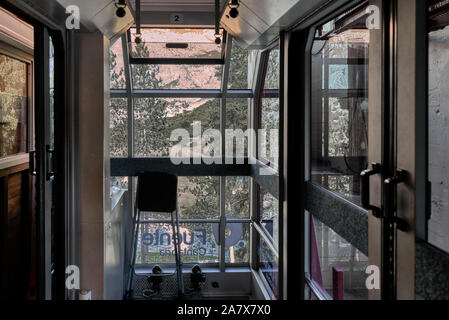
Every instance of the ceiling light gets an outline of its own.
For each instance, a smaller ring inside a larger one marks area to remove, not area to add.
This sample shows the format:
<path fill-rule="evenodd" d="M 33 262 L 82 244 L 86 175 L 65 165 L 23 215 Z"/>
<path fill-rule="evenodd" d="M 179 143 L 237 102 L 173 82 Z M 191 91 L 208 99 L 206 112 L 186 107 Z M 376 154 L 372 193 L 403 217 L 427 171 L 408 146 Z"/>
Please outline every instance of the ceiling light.
<path fill-rule="evenodd" d="M 229 6 L 230 10 L 229 14 L 231 18 L 237 18 L 239 15 L 239 10 L 238 12 L 239 5 L 239 1 L 237 0 L 230 0 Z"/>
<path fill-rule="evenodd" d="M 126 12 L 125 8 L 127 7 L 126 0 L 118 0 L 118 1 L 115 5 L 117 9 L 116 12 L 117 17 L 122 18 L 126 16 Z"/>

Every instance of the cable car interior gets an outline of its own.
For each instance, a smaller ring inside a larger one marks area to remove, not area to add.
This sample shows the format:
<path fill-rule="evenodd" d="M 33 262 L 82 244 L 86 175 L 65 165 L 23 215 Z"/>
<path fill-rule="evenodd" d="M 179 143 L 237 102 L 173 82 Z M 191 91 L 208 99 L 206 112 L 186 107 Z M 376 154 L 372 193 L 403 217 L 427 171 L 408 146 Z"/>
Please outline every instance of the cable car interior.
<path fill-rule="evenodd" d="M 59 0 L 3 0 L 0 9 L 0 299 L 39 300 L 445 300 L 449 298 L 449 121 L 449 2 L 445 0 Z"/>

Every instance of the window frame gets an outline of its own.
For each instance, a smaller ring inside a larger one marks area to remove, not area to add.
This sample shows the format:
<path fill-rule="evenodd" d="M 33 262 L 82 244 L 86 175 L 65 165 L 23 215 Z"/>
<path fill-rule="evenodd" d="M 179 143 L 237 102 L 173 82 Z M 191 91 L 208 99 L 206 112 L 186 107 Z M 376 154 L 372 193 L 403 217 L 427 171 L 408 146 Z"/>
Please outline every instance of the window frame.
<path fill-rule="evenodd" d="M 26 131 L 25 152 L 21 152 L 1 158 L 0 159 L 0 170 L 30 162 L 30 154 L 34 149 L 34 94 L 33 90 L 34 86 L 34 60 L 33 56 L 14 46 L 8 44 L 0 40 L 0 53 L 18 61 L 25 63 L 27 67 L 27 93 L 26 116 Z"/>
<path fill-rule="evenodd" d="M 247 111 L 248 115 L 253 104 L 254 92 L 252 89 L 242 90 L 229 90 L 228 87 L 229 72 L 232 46 L 232 36 L 224 32 L 223 53 L 224 60 L 220 60 L 223 69 L 222 73 L 221 89 L 215 90 L 178 89 L 160 90 L 137 90 L 133 88 L 132 77 L 132 70 L 131 65 L 136 64 L 174 64 L 191 64 L 193 59 L 178 59 L 174 62 L 173 59 L 166 59 L 163 61 L 150 59 L 132 58 L 129 51 L 130 30 L 122 36 L 122 47 L 124 60 L 126 89 L 110 89 L 110 98 L 128 98 L 128 156 L 120 160 L 129 160 L 134 159 L 134 147 L 135 143 L 134 138 L 135 134 L 134 129 L 134 99 L 150 97 L 157 98 L 217 98 L 220 102 L 220 130 L 224 136 L 226 128 L 226 99 L 240 99 L 248 101 Z M 219 223 L 220 227 L 220 234 L 224 236 L 226 227 L 228 223 L 242 223 L 250 225 L 252 221 L 250 218 L 230 220 L 226 218 L 226 213 L 224 205 L 226 193 L 226 176 L 220 176 L 220 217 L 218 220 L 208 219 L 197 219 L 202 223 Z M 226 248 L 223 245 L 219 250 L 219 264 L 204 264 L 205 267 L 219 268 L 223 273 L 228 268 L 246 268 L 250 266 L 250 261 L 247 263 L 225 263 L 225 256 Z M 167 158 L 161 157 L 146 157 L 148 161 L 163 161 Z M 135 187 L 132 182 L 128 186 L 128 191 L 132 194 Z M 203 61 L 198 64 L 217 64 L 216 61 Z M 134 208 L 134 203 L 132 203 L 132 197 L 129 197 L 131 203 L 127 205 L 133 212 Z M 249 256 L 251 256 L 252 242 L 248 243 Z M 151 267 L 153 265 L 136 265 L 137 268 Z M 162 267 L 173 267 L 173 264 L 161 264 Z M 233 176 L 236 172 L 229 171 L 229 176 Z M 224 143 L 222 152 L 225 156 L 225 145 Z M 205 169 L 210 166 L 200 165 L 200 171 L 203 166 Z M 190 220 L 180 219 L 180 223 L 184 222 Z M 251 192 L 248 197 L 251 204 Z M 134 177 L 128 177 L 130 182 Z M 248 117 L 248 126 L 251 122 Z M 252 183 L 249 175 L 249 184 Z M 197 175 L 202 175 L 201 172 Z"/>

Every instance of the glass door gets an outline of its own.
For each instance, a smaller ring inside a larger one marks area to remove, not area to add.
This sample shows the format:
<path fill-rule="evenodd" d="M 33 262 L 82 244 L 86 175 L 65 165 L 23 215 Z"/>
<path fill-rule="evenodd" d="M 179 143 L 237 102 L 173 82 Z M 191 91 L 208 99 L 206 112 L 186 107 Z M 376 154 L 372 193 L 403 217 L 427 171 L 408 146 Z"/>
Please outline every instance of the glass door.
<path fill-rule="evenodd" d="M 402 1 L 363 1 L 352 7 L 345 7 L 332 18 L 315 26 L 311 48 L 310 151 L 310 164 L 307 191 L 307 213 L 309 217 L 309 233 L 307 282 L 311 299 L 355 300 L 374 299 L 391 300 L 408 295 L 410 282 L 408 263 L 412 256 L 414 236 L 413 221 L 404 216 L 414 203 L 401 192 L 410 188 L 404 186 L 409 168 L 406 160 L 410 155 L 407 144 L 401 145 L 399 136 L 410 136 L 411 132 L 402 127 L 410 123 L 404 118 L 411 113 L 405 110 L 405 86 L 398 86 L 399 80 L 409 69 L 405 64 L 411 62 L 405 51 L 410 51 L 410 45 L 400 44 L 407 38 L 398 36 L 411 24 L 406 15 L 412 13 Z"/>
<path fill-rule="evenodd" d="M 369 264 L 367 211 L 362 207 L 363 201 L 361 172 L 371 169 L 370 161 L 377 143 L 371 144 L 372 140 L 381 140 L 381 135 L 373 130 L 380 105 L 371 100 L 372 80 L 369 73 L 373 68 L 371 60 L 376 61 L 373 56 L 380 54 L 374 33 L 380 30 L 369 30 L 366 22 L 368 18 L 367 12 L 369 4 L 365 3 L 346 9 L 334 18 L 318 25 L 315 29 L 311 51 L 310 160 L 307 210 L 310 215 L 310 230 L 308 283 L 311 290 L 311 299 L 357 300 L 368 299 L 368 291 L 365 285 L 366 276 L 365 271 Z"/>

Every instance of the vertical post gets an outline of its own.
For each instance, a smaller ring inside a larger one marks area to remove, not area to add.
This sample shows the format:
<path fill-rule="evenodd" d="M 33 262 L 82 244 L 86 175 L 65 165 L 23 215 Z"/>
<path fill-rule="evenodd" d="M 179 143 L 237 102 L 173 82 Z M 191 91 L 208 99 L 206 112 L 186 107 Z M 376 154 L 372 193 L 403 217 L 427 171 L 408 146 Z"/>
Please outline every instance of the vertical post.
<path fill-rule="evenodd" d="M 228 88 L 228 83 L 230 67 L 230 62 L 232 46 L 232 37 L 228 34 L 226 41 L 225 62 L 223 66 L 222 79 L 222 85 L 221 89 L 222 97 L 220 107 L 220 130 L 222 137 L 221 153 L 224 160 L 226 156 L 226 99 Z M 220 177 L 220 214 L 219 237 L 220 246 L 219 257 L 220 272 L 225 272 L 226 266 L 225 258 L 226 250 L 225 240 L 226 232 L 226 209 L 225 205 L 226 197 L 226 177 Z"/>

